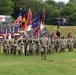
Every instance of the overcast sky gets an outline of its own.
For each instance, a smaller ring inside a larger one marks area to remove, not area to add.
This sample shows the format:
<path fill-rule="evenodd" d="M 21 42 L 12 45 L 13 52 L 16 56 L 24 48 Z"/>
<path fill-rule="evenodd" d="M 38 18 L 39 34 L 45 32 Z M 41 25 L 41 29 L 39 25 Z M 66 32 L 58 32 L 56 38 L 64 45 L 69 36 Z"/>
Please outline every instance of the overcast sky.
<path fill-rule="evenodd" d="M 55 0 L 56 2 L 61 1 L 62 1 L 66 3 L 70 0 Z"/>

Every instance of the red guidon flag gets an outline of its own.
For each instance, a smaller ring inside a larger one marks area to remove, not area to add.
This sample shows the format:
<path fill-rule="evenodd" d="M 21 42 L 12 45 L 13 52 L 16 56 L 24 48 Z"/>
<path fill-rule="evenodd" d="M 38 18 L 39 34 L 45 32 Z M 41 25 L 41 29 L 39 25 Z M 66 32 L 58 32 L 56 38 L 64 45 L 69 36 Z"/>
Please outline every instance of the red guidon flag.
<path fill-rule="evenodd" d="M 45 9 L 43 9 L 42 16 L 42 24 L 45 24 L 45 20 L 46 14 Z"/>
<path fill-rule="evenodd" d="M 32 10 L 30 8 L 28 11 L 27 21 L 27 25 L 31 25 L 32 23 Z"/>

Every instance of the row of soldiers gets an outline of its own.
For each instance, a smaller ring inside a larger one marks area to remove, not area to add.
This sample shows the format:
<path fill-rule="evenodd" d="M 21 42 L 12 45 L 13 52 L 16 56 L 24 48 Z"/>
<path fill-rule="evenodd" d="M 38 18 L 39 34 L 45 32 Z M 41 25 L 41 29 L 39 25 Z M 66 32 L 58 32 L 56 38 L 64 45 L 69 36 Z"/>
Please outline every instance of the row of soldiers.
<path fill-rule="evenodd" d="M 35 38 L 31 37 L 29 38 L 25 37 L 27 38 L 19 37 L 18 37 L 10 39 L 6 38 L 8 39 L 2 39 L 0 42 L 0 46 L 1 52 L 5 53 L 6 54 L 22 55 L 28 55 L 26 56 L 33 55 L 37 55 L 41 54 L 41 57 L 45 59 L 46 59 L 46 55 L 48 54 L 52 54 L 56 52 L 64 52 L 67 47 L 68 49 L 68 51 L 73 51 L 73 48 L 76 48 L 76 38 L 74 38 L 70 37 L 69 39 L 62 37 L 63 38 L 53 37 L 47 36 L 45 32 L 41 38 Z"/>

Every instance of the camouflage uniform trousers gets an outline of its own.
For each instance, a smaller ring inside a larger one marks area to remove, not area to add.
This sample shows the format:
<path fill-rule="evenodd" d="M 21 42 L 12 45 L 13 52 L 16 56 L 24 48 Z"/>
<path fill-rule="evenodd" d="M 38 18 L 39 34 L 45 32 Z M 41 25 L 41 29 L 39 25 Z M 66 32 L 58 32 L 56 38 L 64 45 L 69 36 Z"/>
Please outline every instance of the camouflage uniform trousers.
<path fill-rule="evenodd" d="M 3 53 L 7 54 L 7 46 L 5 44 L 3 47 Z"/>
<path fill-rule="evenodd" d="M 74 48 L 76 48 L 76 42 L 74 42 Z"/>
<path fill-rule="evenodd" d="M 40 45 L 36 44 L 36 55 L 40 54 L 39 53 L 39 46 Z"/>
<path fill-rule="evenodd" d="M 51 55 L 51 45 L 48 45 L 47 50 L 47 54 L 49 54 L 50 53 Z"/>
<path fill-rule="evenodd" d="M 33 46 L 31 42 L 29 45 L 29 54 L 32 55 L 33 55 L 33 47 L 31 46 Z"/>
<path fill-rule="evenodd" d="M 54 52 L 54 44 L 51 44 L 51 54 L 55 53 Z"/>
<path fill-rule="evenodd" d="M 26 54 L 28 57 L 29 53 L 29 44 L 27 44 L 26 50 Z"/>
<path fill-rule="evenodd" d="M 54 46 L 55 53 L 56 52 L 58 52 L 58 48 L 60 48 L 58 46 Z"/>
<path fill-rule="evenodd" d="M 6 52 L 6 54 L 9 54 L 10 50 L 8 45 L 7 47 Z"/>
<path fill-rule="evenodd" d="M 40 50 L 41 58 L 43 58 L 43 54 L 44 50 L 42 46 L 40 44 Z"/>
<path fill-rule="evenodd" d="M 43 59 L 46 60 L 47 52 L 47 47 L 43 47 L 43 51 L 44 49 L 43 54 Z"/>
<path fill-rule="evenodd" d="M 13 54 L 16 55 L 18 55 L 18 47 L 16 46 L 14 46 Z"/>
<path fill-rule="evenodd" d="M 36 55 L 36 44 L 33 44 L 33 55 Z"/>
<path fill-rule="evenodd" d="M 73 51 L 73 43 L 69 43 L 69 51 Z"/>
<path fill-rule="evenodd" d="M 25 55 L 25 50 L 24 45 L 20 45 L 20 47 L 19 51 L 20 55 Z"/>
<path fill-rule="evenodd" d="M 64 52 L 65 50 L 65 45 L 59 45 L 59 52 Z"/>
<path fill-rule="evenodd" d="M 1 44 L 0 49 L 0 53 L 3 53 L 3 46 Z"/>

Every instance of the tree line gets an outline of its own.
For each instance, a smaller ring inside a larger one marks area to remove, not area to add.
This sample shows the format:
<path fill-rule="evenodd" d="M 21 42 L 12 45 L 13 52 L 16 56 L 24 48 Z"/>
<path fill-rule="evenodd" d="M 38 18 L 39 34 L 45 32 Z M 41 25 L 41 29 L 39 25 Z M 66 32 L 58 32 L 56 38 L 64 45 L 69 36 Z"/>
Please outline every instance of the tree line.
<path fill-rule="evenodd" d="M 26 10 L 26 13 L 28 13 L 28 10 L 29 8 L 32 9 L 33 14 L 33 18 L 39 9 L 40 12 L 42 12 L 43 9 L 47 10 L 46 11 L 46 24 L 49 25 L 53 25 L 53 23 L 56 17 L 57 18 L 68 18 L 68 25 L 76 25 L 76 0 L 71 0 L 66 4 L 62 1 L 56 3 L 55 1 L 51 0 L 41 1 L 43 0 L 0 0 L 0 15 L 11 15 L 13 19 L 13 22 L 18 16 L 18 12 L 19 14 L 20 8 L 24 9 L 22 11 Z"/>

